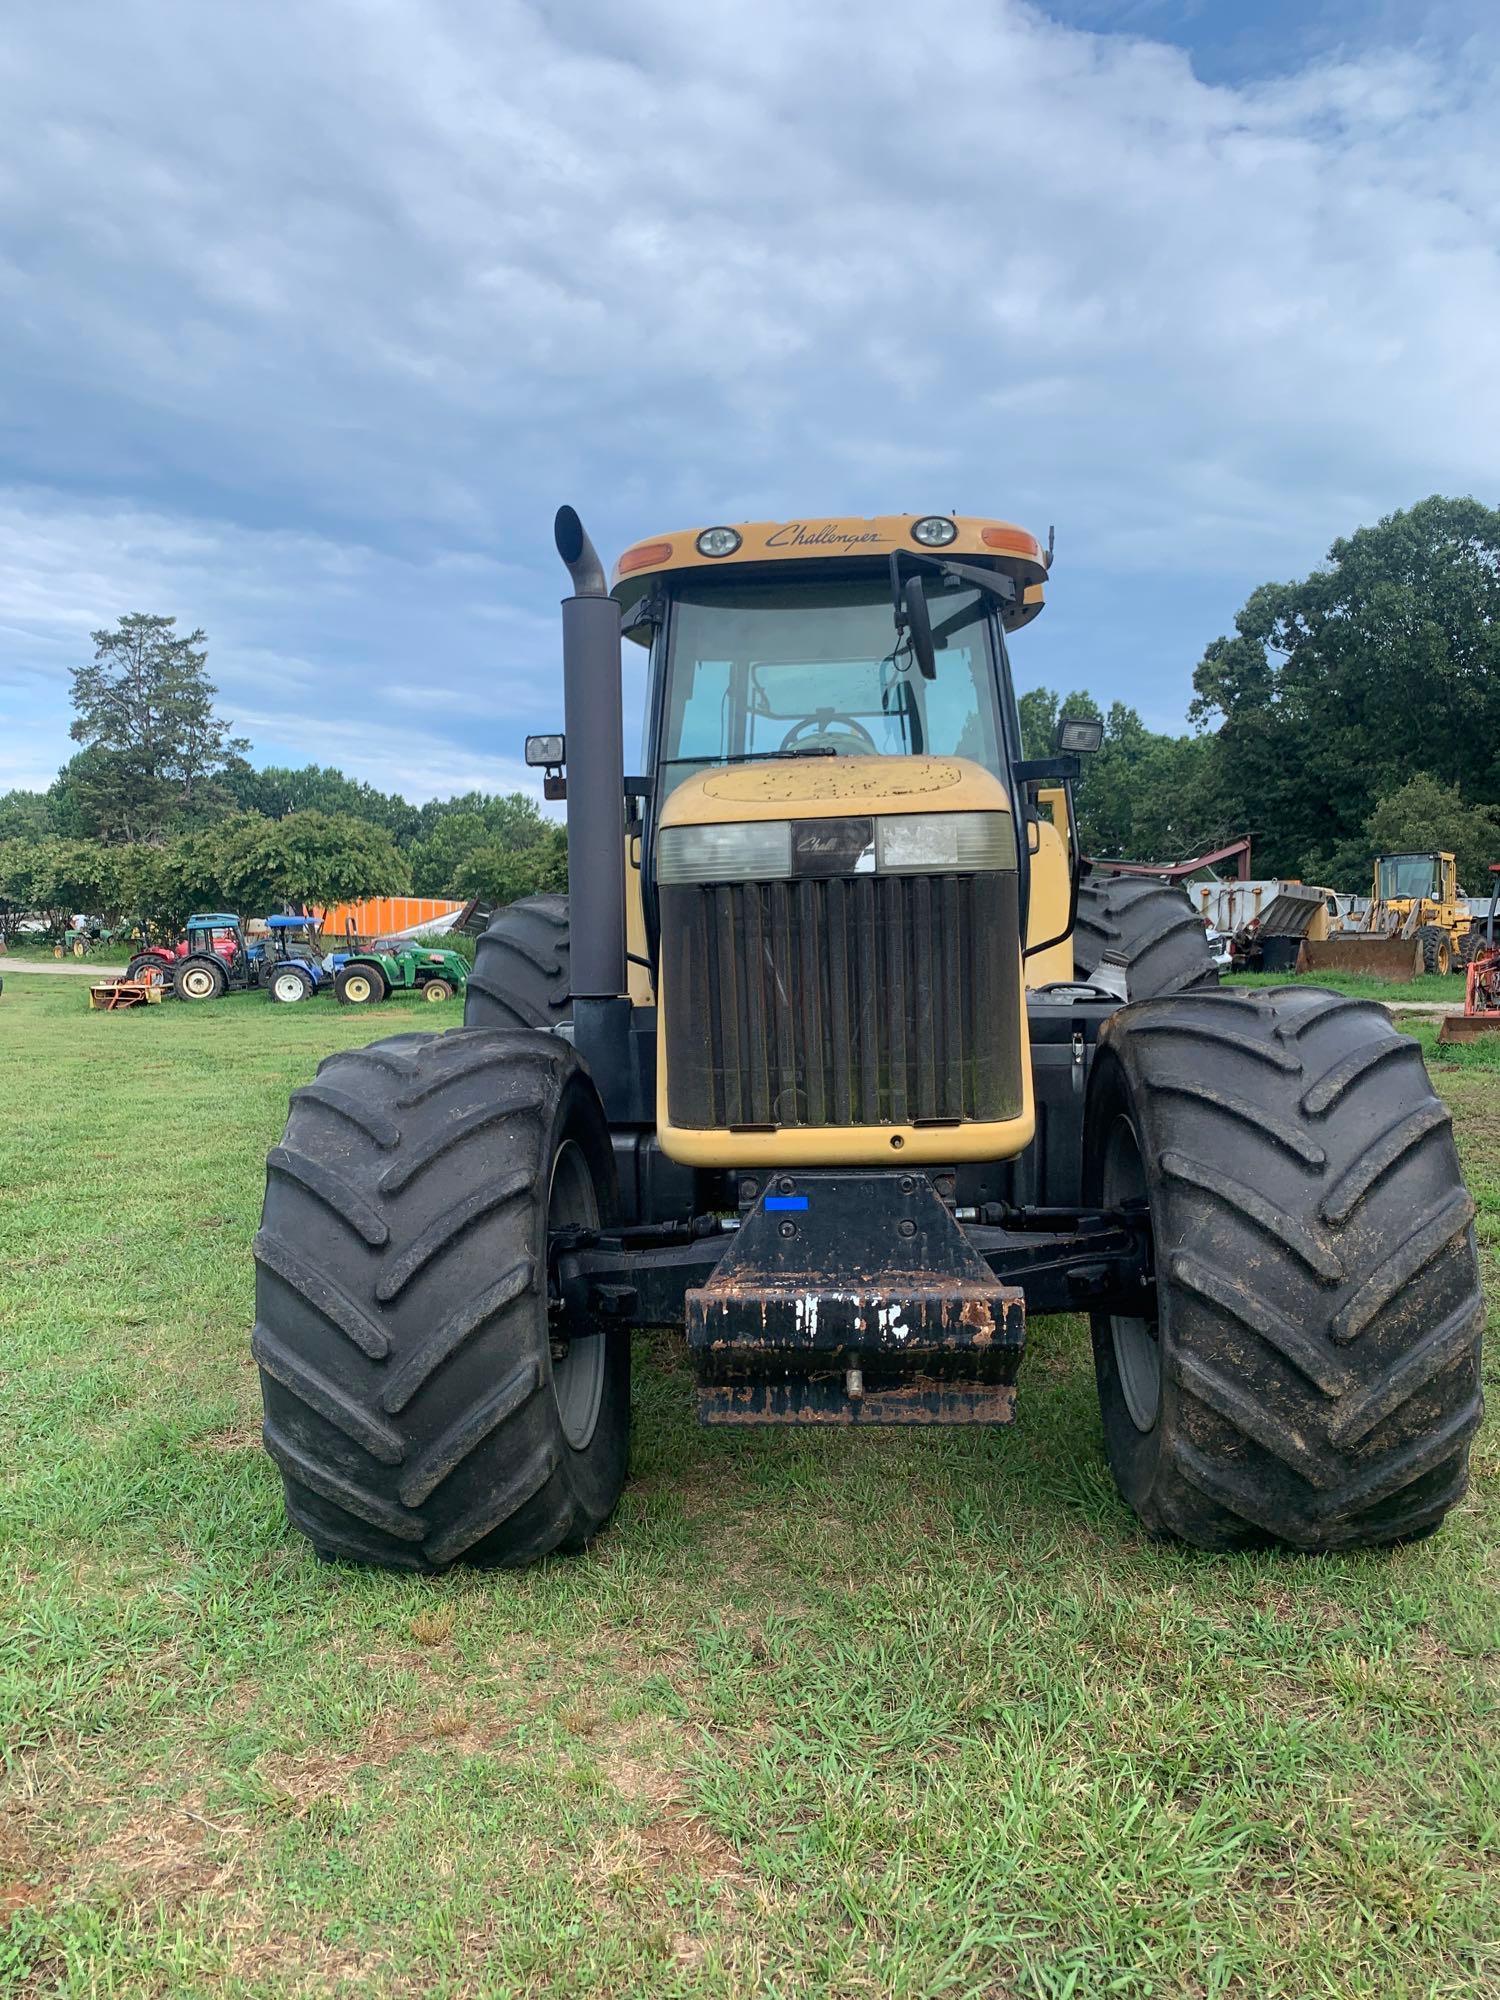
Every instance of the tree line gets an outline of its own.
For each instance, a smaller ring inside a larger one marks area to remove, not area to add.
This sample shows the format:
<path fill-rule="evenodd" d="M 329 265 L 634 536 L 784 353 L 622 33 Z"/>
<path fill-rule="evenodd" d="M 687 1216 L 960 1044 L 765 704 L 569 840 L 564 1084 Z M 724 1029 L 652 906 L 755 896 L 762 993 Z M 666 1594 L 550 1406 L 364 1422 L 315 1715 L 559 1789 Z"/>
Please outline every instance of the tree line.
<path fill-rule="evenodd" d="M 567 885 L 564 833 L 526 795 L 473 793 L 417 806 L 326 766 L 252 768 L 248 745 L 216 711 L 204 632 L 179 633 L 173 618 L 137 613 L 92 636 L 94 658 L 72 672 L 73 738 L 81 746 L 45 792 L 19 790 L 0 795 L 0 940 L 13 934 L 21 918 L 41 914 L 59 929 L 78 911 L 98 915 L 111 924 L 173 930 L 195 909 L 226 908 L 252 913 L 400 893 L 498 901 Z"/>
<path fill-rule="evenodd" d="M 1131 704 L 1038 688 L 1019 698 L 1027 755 L 1046 755 L 1059 711 L 1102 718 L 1104 747 L 1087 761 L 1077 800 L 1082 844 L 1091 855 L 1176 861 L 1251 832 L 1257 870 L 1355 890 L 1367 885 L 1370 856 L 1381 851 L 1452 849 L 1469 892 L 1480 893 L 1500 852 L 1500 513 L 1475 500 L 1432 497 L 1334 543 L 1323 566 L 1299 581 L 1261 585 L 1201 657 L 1184 731 L 1154 731 Z M 0 936 L 20 912 L 83 912 L 171 927 L 198 906 L 254 911 L 401 892 L 500 901 L 566 885 L 566 838 L 527 796 L 476 793 L 417 806 L 326 766 L 252 768 L 247 744 L 217 712 L 203 631 L 179 635 L 174 619 L 136 613 L 93 635 L 94 657 L 72 673 L 74 754 L 47 791 L 0 794 Z"/>
<path fill-rule="evenodd" d="M 1032 691 L 1020 703 L 1028 754 L 1046 755 L 1059 710 L 1103 716 L 1104 747 L 1087 762 L 1077 801 L 1082 844 L 1092 854 L 1160 861 L 1186 858 L 1249 831 L 1257 871 L 1351 890 L 1368 888 L 1371 857 L 1378 852 L 1452 850 L 1469 893 L 1488 892 L 1488 862 L 1500 860 L 1500 513 L 1475 500 L 1432 497 L 1333 543 L 1325 565 L 1297 582 L 1263 584 L 1237 613 L 1233 632 L 1210 643 L 1195 671 L 1189 730 L 1155 732 L 1123 701 L 1104 712 L 1087 692 Z"/>

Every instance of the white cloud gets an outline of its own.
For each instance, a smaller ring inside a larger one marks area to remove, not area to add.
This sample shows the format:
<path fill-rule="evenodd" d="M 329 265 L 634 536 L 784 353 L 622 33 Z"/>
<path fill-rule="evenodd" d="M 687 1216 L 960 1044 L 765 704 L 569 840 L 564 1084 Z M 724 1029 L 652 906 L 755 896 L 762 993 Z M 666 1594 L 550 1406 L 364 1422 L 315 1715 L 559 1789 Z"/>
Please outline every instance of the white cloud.
<path fill-rule="evenodd" d="M 1017 0 L 966 13 L 959 30 L 884 0 L 771 0 L 733 11 L 669 0 L 541 6 L 506 0 L 354 0 L 205 9 L 195 0 L 104 0 L 10 19 L 0 79 L 0 355 L 12 394 L 15 479 L 33 490 L 0 515 L 0 680 L 25 683 L 37 742 L 61 738 L 60 674 L 89 626 L 148 603 L 208 625 L 225 694 L 285 746 L 330 714 L 400 731 L 429 682 L 428 729 L 466 770 L 477 749 L 506 757 L 556 709 L 551 506 L 578 499 L 602 545 L 707 518 L 956 505 L 1060 527 L 1053 609 L 1017 651 L 1021 673 L 1180 708 L 1195 657 L 1255 582 L 1314 563 L 1336 533 L 1432 490 L 1493 492 L 1500 416 L 1495 32 L 1454 53 L 1390 40 L 1236 86 L 1200 82 L 1180 48 L 1064 28 Z M 1113 14 L 1148 35 L 1160 17 L 1150 5 Z"/>

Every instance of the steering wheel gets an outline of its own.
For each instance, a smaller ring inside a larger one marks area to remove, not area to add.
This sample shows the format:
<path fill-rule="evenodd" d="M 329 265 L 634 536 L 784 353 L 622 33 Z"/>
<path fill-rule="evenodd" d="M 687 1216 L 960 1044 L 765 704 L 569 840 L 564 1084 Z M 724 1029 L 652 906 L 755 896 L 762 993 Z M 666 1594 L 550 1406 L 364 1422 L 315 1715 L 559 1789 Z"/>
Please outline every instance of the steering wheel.
<path fill-rule="evenodd" d="M 796 723 L 785 736 L 780 747 L 782 751 L 810 747 L 814 744 L 828 744 L 836 751 L 855 755 L 860 749 L 879 755 L 878 746 L 869 732 L 853 716 L 830 710 L 820 710 Z"/>

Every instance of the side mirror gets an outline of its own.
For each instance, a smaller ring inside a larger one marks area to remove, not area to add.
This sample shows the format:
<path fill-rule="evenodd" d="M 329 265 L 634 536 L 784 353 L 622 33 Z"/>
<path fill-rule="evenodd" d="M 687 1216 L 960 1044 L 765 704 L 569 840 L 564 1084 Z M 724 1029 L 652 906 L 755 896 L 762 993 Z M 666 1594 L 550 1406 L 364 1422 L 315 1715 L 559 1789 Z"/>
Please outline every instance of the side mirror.
<path fill-rule="evenodd" d="M 929 609 L 926 602 L 924 586 L 921 577 L 913 576 L 904 583 L 903 602 L 913 651 L 923 678 L 930 681 L 936 678 L 935 648 Z"/>
<path fill-rule="evenodd" d="M 1101 747 L 1103 736 L 1103 722 L 1096 718 L 1064 715 L 1058 717 L 1054 742 L 1056 750 L 1061 753 L 1084 754 L 1095 752 Z"/>

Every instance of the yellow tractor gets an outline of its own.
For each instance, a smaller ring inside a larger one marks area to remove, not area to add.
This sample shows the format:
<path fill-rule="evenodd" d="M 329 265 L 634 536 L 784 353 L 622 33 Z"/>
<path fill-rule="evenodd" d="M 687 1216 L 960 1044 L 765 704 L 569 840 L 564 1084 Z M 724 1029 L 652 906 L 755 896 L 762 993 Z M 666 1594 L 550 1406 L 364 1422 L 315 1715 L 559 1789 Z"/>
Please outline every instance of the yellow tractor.
<path fill-rule="evenodd" d="M 1337 970 L 1369 973 L 1403 984 L 1421 971 L 1448 974 L 1465 958 L 1472 929 L 1467 904 L 1459 897 L 1454 854 L 1440 851 L 1432 854 L 1387 854 L 1374 859 L 1370 907 L 1360 928 L 1334 933 L 1321 942 L 1309 942 L 1298 963 L 1302 971 Z"/>
<path fill-rule="evenodd" d="M 684 1339 L 704 1423 L 844 1426 L 1011 1422 L 1030 1322 L 1060 1313 L 1090 1316 L 1105 1451 L 1121 1494 L 1149 1530 L 1217 1550 L 1277 1541 L 1312 1550 L 1388 1544 L 1430 1532 L 1462 1492 L 1479 1397 L 1480 1290 L 1469 1197 L 1419 1050 L 1377 1006 L 1309 989 L 1220 991 L 1202 923 L 1181 891 L 1153 880 L 1093 878 L 1078 845 L 1072 791 L 1100 725 L 1063 717 L 1053 755 L 1024 753 L 1008 647 L 1041 610 L 1051 551 L 1006 522 L 936 514 L 703 526 L 634 543 L 607 575 L 574 510 L 561 509 L 554 535 L 573 587 L 563 606 L 563 730 L 526 746 L 567 808 L 571 891 L 503 909 L 478 944 L 462 1030 L 405 1034 L 330 1056 L 299 1090 L 267 1167 L 252 1343 L 289 1518 L 324 1558 L 435 1571 L 459 1561 L 508 1567 L 583 1548 L 612 1515 L 627 1473 L 632 1329 L 670 1327 Z M 623 764 L 622 634 L 648 661 L 644 768 Z"/>

